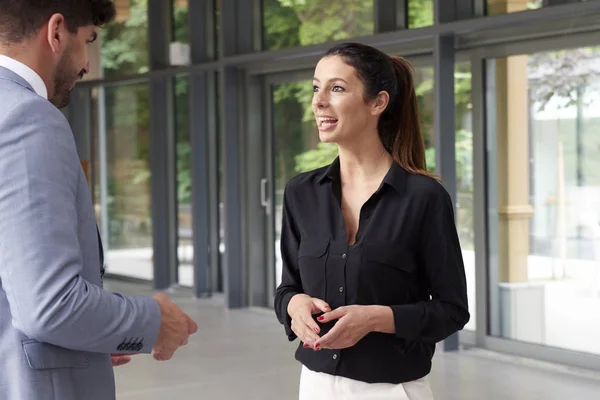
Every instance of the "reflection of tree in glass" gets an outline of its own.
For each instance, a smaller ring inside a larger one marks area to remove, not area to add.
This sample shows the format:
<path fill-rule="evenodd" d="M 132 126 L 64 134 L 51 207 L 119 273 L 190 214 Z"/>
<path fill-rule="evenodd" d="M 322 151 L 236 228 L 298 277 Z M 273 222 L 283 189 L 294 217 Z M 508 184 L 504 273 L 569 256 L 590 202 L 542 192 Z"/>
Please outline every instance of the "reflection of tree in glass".
<path fill-rule="evenodd" d="M 126 179 L 110 177 L 108 192 L 111 248 L 126 246 L 125 239 L 140 240 L 140 245 L 147 245 L 150 227 L 143 222 L 138 225 L 138 234 L 125 235 L 125 222 L 132 214 L 122 205 L 126 201 L 124 194 L 126 190 L 134 190 L 142 185 L 148 185 L 151 178 L 149 163 L 149 91 L 146 85 L 134 85 L 105 91 L 109 128 L 112 135 L 131 135 L 131 130 L 135 129 L 135 152 L 129 155 L 129 161 L 137 166 Z M 148 17 L 147 12 L 148 0 L 130 0 L 128 9 L 119 11 L 127 15 L 121 15 L 100 32 L 102 45 L 101 52 L 101 60 L 105 78 L 144 73 L 148 71 Z M 183 79 L 176 79 L 175 87 L 176 103 L 176 122 L 178 138 L 177 153 L 178 196 L 181 203 L 189 202 L 190 196 L 191 149 L 189 143 L 189 132 L 187 120 L 187 81 Z M 174 2 L 174 40 L 186 41 L 189 33 L 188 10 L 184 2 Z M 149 205 L 140 220 L 149 220 Z M 134 102 L 119 100 L 123 95 L 133 98 Z M 149 188 L 141 191 L 148 192 Z M 130 109 L 135 106 L 135 111 Z"/>
<path fill-rule="evenodd" d="M 554 98 L 561 102 L 560 107 L 564 108 L 574 105 L 583 98 L 583 90 L 595 82 L 600 74 L 600 48 L 580 48 L 549 52 L 536 53 L 528 56 L 529 80 L 532 101 L 536 103 L 540 110 L 544 109 L 550 100 Z"/>
<path fill-rule="evenodd" d="M 268 51 L 293 46 L 302 46 L 336 40 L 372 34 L 374 29 L 373 6 L 375 0 L 339 0 L 328 2 L 320 0 L 264 0 L 264 14 L 265 46 Z"/>
<path fill-rule="evenodd" d="M 319 0 L 264 0 L 264 13 L 265 47 L 270 50 L 315 44 L 333 40 L 339 40 L 372 34 L 374 30 L 374 0 L 342 0 L 325 4 Z M 275 115 L 275 145 L 276 163 L 279 167 L 281 184 L 285 184 L 296 173 L 313 169 L 331 162 L 337 154 L 335 144 L 315 144 L 315 149 L 304 152 L 305 143 L 298 139 L 298 134 L 288 122 L 294 114 L 301 118 L 303 130 L 311 130 L 316 133 L 311 107 L 312 85 L 309 81 L 279 86 L 274 93 L 275 108 L 283 115 L 280 122 L 279 116 Z M 429 25 L 433 22 L 433 2 L 429 0 L 411 0 L 409 4 L 409 27 L 419 27 Z M 423 108 L 432 102 L 425 97 L 431 97 L 432 74 L 425 83 L 420 103 Z M 426 140 L 426 144 L 432 147 L 431 136 L 432 118 L 424 114 L 423 119 Z M 428 158 L 434 168 L 434 153 L 429 149 Z"/>
<path fill-rule="evenodd" d="M 126 11 L 120 9 L 117 18 L 107 25 L 100 33 L 102 46 L 101 51 L 102 66 L 104 69 L 106 77 L 111 77 L 144 73 L 148 71 L 148 38 L 147 29 L 148 25 L 147 12 L 148 0 L 131 0 L 127 15 L 123 15 Z"/>
<path fill-rule="evenodd" d="M 106 77 L 121 76 L 144 73 L 148 71 L 148 45 L 147 41 L 148 33 L 148 17 L 147 12 L 148 0 L 131 0 L 126 18 L 117 18 L 101 31 L 102 44 L 101 53 L 102 66 Z M 187 80 L 178 78 L 175 82 L 176 108 L 176 124 L 178 137 L 177 152 L 178 197 L 180 202 L 189 203 L 191 187 L 190 171 L 191 167 L 191 148 L 189 143 L 187 97 Z M 137 102 L 144 106 L 142 110 L 135 114 L 119 115 L 118 119 L 123 126 L 137 126 L 143 129 L 149 126 L 148 90 L 131 87 L 136 91 Z M 173 6 L 174 28 L 174 39 L 184 43 L 188 41 L 189 31 L 188 8 L 186 2 L 174 2 Z M 139 151 L 136 158 L 149 161 L 149 142 L 146 134 L 139 143 Z M 140 172 L 134 176 L 131 184 L 139 184 L 146 183 L 150 178 L 149 164 L 147 170 Z M 115 113 L 123 114 L 118 110 L 114 110 Z M 112 100 L 107 97 L 107 103 Z M 109 91 L 106 96 L 111 96 Z"/>

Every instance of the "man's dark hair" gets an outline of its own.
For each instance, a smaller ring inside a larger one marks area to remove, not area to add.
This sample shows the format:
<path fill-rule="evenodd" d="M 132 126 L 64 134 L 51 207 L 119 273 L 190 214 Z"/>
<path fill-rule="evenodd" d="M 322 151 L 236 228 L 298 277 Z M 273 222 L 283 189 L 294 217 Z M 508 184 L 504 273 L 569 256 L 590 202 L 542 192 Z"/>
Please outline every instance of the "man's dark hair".
<path fill-rule="evenodd" d="M 54 14 L 58 13 L 64 16 L 67 29 L 72 33 L 76 33 L 80 27 L 89 25 L 102 26 L 111 21 L 116 13 L 113 0 L 0 0 L 0 43 L 17 44 L 35 35 L 44 24 Z"/>

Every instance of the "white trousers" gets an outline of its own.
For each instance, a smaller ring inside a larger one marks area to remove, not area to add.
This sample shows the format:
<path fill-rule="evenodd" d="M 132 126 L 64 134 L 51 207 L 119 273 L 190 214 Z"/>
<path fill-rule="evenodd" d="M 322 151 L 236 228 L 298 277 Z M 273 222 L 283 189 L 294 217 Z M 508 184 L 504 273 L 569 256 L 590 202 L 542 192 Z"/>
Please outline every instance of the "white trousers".
<path fill-rule="evenodd" d="M 401 384 L 376 383 L 372 384 L 359 381 L 343 377 L 334 376 L 323 373 L 314 372 L 303 366 L 300 379 L 299 400 L 434 400 L 433 395 L 427 377 Z"/>

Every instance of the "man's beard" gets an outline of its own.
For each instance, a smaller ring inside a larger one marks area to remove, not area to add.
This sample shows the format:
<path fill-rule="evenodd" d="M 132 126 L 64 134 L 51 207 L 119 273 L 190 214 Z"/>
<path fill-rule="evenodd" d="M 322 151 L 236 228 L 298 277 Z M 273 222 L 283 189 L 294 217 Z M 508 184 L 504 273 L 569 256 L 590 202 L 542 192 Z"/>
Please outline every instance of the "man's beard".
<path fill-rule="evenodd" d="M 66 107 L 70 101 L 70 93 L 73 86 L 77 79 L 83 77 L 83 71 L 78 71 L 72 67 L 73 63 L 70 51 L 66 51 L 58 66 L 57 67 L 54 82 L 54 92 L 52 98 L 49 99 L 58 109 Z"/>

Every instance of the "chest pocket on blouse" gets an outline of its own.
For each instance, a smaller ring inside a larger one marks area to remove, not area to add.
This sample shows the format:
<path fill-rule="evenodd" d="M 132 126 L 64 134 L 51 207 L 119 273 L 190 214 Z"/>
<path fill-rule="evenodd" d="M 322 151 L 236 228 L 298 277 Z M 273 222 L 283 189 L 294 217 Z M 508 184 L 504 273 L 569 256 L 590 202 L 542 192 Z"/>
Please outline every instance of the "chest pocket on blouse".
<path fill-rule="evenodd" d="M 406 304 L 415 301 L 417 298 L 418 290 L 416 276 L 416 266 L 415 259 L 409 250 L 404 247 L 394 243 L 382 242 L 368 242 L 363 244 L 363 261 L 360 271 L 360 276 L 361 282 L 365 283 L 374 290 L 377 291 L 376 298 L 385 305 Z"/>
<path fill-rule="evenodd" d="M 298 260 L 298 265 L 303 288 L 305 293 L 313 297 L 324 299 L 326 292 L 326 263 L 329 251 L 329 240 L 319 239 L 302 239 L 299 247 Z"/>

